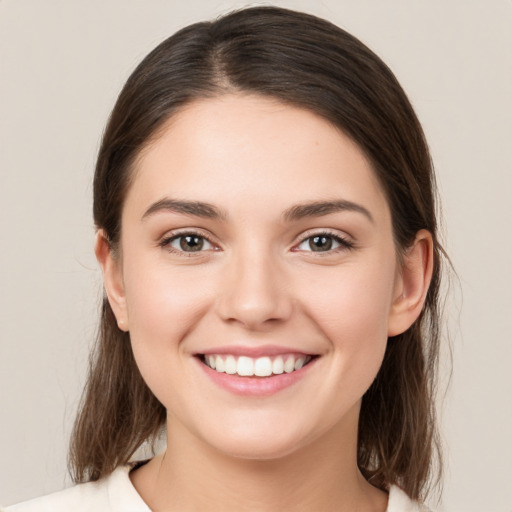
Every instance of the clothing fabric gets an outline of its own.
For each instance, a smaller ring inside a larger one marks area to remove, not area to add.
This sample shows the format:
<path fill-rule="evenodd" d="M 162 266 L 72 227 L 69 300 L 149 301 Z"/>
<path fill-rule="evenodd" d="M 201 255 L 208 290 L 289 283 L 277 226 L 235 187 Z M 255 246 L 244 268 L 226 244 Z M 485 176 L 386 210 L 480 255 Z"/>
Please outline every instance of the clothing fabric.
<path fill-rule="evenodd" d="M 5 508 L 5 512 L 132 512 L 152 512 L 133 486 L 129 477 L 129 473 L 134 466 L 127 465 L 118 468 L 109 476 L 99 481 L 81 484 L 52 494 Z M 428 512 L 427 508 L 413 501 L 398 487 L 392 486 L 389 493 L 387 512 Z"/>

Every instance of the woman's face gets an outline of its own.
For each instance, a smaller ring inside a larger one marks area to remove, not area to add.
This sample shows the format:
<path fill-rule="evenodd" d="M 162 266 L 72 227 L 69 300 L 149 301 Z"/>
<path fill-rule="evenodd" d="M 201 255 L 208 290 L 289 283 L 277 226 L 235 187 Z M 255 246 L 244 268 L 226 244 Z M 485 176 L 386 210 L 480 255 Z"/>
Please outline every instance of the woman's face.
<path fill-rule="evenodd" d="M 394 299 L 400 294 L 401 283 L 387 202 L 369 163 L 357 145 L 322 118 L 307 111 L 257 96 L 230 95 L 194 102 L 172 118 L 158 137 L 141 153 L 123 211 L 119 259 L 110 261 L 112 269 L 105 285 L 121 326 L 129 331 L 137 364 L 150 389 L 168 410 L 168 428 L 180 430 L 228 454 L 249 458 L 271 458 L 286 455 L 326 435 L 355 435 L 361 397 L 373 381 L 382 362 L 388 336 L 393 329 Z"/>

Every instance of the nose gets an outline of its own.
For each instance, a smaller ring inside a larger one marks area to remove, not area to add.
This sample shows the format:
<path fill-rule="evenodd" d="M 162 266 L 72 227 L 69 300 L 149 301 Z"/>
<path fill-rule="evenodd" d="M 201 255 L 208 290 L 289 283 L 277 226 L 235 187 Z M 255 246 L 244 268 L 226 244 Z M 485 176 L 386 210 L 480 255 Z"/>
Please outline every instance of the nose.
<path fill-rule="evenodd" d="M 283 269 L 267 254 L 261 254 L 256 256 L 239 254 L 231 259 L 226 265 L 217 306 L 219 316 L 225 321 L 239 324 L 250 330 L 262 330 L 288 319 L 292 313 L 293 303 Z"/>

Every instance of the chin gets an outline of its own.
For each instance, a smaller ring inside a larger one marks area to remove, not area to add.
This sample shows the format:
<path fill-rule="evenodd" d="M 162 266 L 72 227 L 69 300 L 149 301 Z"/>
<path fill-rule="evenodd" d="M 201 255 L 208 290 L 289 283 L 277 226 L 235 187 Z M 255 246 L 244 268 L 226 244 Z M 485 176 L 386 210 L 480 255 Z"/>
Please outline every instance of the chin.
<path fill-rule="evenodd" d="M 294 430 L 290 431 L 282 428 L 274 429 L 270 429 L 268 427 L 259 429 L 235 428 L 228 429 L 224 428 L 218 435 L 212 435 L 211 430 L 204 440 L 218 451 L 230 457 L 241 459 L 259 461 L 274 460 L 283 458 L 288 456 L 295 452 L 308 443 L 308 439 L 302 434 Z"/>
<path fill-rule="evenodd" d="M 271 461 L 285 458 L 298 450 L 298 444 L 294 443 L 281 444 L 261 442 L 263 443 L 254 443 L 242 445 L 238 444 L 230 443 L 227 445 L 217 447 L 217 449 L 229 457 L 250 461 Z"/>

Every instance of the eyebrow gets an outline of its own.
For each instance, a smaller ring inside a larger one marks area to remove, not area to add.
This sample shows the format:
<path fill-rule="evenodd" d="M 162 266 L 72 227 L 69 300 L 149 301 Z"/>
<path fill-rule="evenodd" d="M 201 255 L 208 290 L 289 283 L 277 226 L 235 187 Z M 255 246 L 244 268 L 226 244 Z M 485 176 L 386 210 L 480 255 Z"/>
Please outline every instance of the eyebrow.
<path fill-rule="evenodd" d="M 142 220 L 160 211 L 168 211 L 196 216 L 206 218 L 218 220 L 224 220 L 227 218 L 227 214 L 217 207 L 207 202 L 182 200 L 166 198 L 153 203 L 142 216 Z"/>
<path fill-rule="evenodd" d="M 286 221 L 294 221 L 309 217 L 321 216 L 344 211 L 350 211 L 360 213 L 367 217 L 372 223 L 375 222 L 373 217 L 368 209 L 359 204 L 346 200 L 338 199 L 340 200 L 320 201 L 315 201 L 293 206 L 285 211 L 283 216 Z"/>
<path fill-rule="evenodd" d="M 374 219 L 368 209 L 356 203 L 347 200 L 337 199 L 339 200 L 319 201 L 314 201 L 295 205 L 289 208 L 282 214 L 285 221 L 290 222 L 310 217 L 323 216 L 338 212 L 349 211 L 360 213 L 367 217 L 373 223 Z M 227 213 L 211 203 L 196 201 L 181 200 L 168 198 L 165 198 L 152 204 L 142 216 L 142 220 L 160 211 L 168 211 L 216 220 L 226 220 L 228 216 Z"/>

